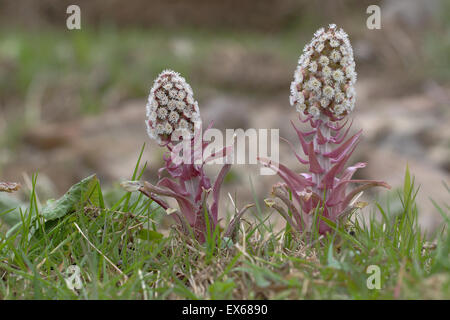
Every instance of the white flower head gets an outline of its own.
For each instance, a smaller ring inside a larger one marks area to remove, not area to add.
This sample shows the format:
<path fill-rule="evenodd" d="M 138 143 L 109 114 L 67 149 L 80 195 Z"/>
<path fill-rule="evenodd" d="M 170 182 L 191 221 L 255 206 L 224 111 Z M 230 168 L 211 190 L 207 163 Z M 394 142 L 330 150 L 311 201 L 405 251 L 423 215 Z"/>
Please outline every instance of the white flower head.
<path fill-rule="evenodd" d="M 194 99 L 192 90 L 190 86 L 180 74 L 170 70 L 164 70 L 156 79 L 153 86 L 150 91 L 147 106 L 147 117 L 146 124 L 149 137 L 155 140 L 160 144 L 169 142 L 174 143 L 171 138 L 172 133 L 181 128 L 189 131 L 188 133 L 193 134 L 194 125 L 194 121 L 201 123 L 201 120 L 198 105 Z"/>
<path fill-rule="evenodd" d="M 342 29 L 338 29 L 335 24 L 330 24 L 327 30 L 322 28 L 316 31 L 313 38 L 310 43 L 305 46 L 303 53 L 300 57 L 298 63 L 290 89 L 290 104 L 295 107 L 301 114 L 310 115 L 316 118 L 321 114 L 328 116 L 332 122 L 346 115 L 353 109 L 355 97 L 354 88 L 356 80 L 355 64 L 354 62 L 353 53 L 348 36 Z M 325 108 L 328 112 L 323 112 Z"/>

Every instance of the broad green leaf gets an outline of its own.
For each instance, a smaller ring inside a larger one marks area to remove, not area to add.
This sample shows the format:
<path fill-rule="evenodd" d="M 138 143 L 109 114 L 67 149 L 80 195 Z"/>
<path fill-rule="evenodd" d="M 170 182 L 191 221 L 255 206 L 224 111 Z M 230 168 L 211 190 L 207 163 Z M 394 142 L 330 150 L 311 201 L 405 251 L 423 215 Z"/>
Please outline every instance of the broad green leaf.
<path fill-rule="evenodd" d="M 46 206 L 42 208 L 40 215 L 47 221 L 55 220 L 75 211 L 82 208 L 88 199 L 90 198 L 97 186 L 98 180 L 95 174 L 84 179 L 70 188 L 62 197 L 57 200 L 48 200 Z M 19 209 L 15 209 L 7 214 L 6 222 L 13 227 L 7 231 L 7 237 L 13 233 L 21 226 L 22 222 Z M 35 213 L 31 218 L 31 223 L 33 224 L 36 218 Z M 21 212 L 26 212 L 23 208 Z"/>
<path fill-rule="evenodd" d="M 97 185 L 98 180 L 96 175 L 91 175 L 78 183 L 74 185 L 68 190 L 66 194 L 59 199 L 55 201 L 48 201 L 46 206 L 42 209 L 41 214 L 45 219 L 46 221 L 55 219 L 63 217 L 67 214 L 82 208 L 82 207 L 86 202 L 92 194 L 95 189 Z M 98 194 L 96 199 L 98 202 Z"/>

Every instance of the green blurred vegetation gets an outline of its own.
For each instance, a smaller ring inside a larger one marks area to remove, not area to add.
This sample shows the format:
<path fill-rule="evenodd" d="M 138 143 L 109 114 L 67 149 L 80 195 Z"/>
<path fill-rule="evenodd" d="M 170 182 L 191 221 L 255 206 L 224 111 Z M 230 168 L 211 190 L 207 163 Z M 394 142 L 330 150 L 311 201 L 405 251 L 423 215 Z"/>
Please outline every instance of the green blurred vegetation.
<path fill-rule="evenodd" d="M 0 113 L 5 120 L 0 125 L 0 147 L 15 148 L 26 129 L 41 120 L 54 121 L 75 119 L 84 115 L 97 114 L 109 108 L 118 108 L 125 101 L 133 99 L 145 99 L 154 78 L 164 69 L 171 68 L 183 74 L 194 88 L 199 99 L 209 90 L 237 90 L 219 82 L 211 83 L 210 78 L 204 76 L 205 68 L 224 67 L 211 65 L 211 58 L 223 48 L 238 46 L 251 54 L 263 53 L 294 69 L 299 55 L 304 45 L 319 26 L 326 24 L 324 17 L 308 13 L 300 19 L 292 21 L 288 26 L 275 32 L 264 32 L 255 30 L 213 29 L 186 27 L 168 28 L 156 27 L 145 29 L 134 27 L 118 27 L 111 24 L 94 27 L 84 26 L 82 30 L 69 31 L 64 28 L 40 27 L 33 30 L 17 27 L 5 27 L 0 30 Z M 405 66 L 398 62 L 398 71 L 390 65 L 382 65 L 366 61 L 358 62 L 358 68 L 393 75 L 397 72 L 402 79 L 433 79 L 446 83 L 450 80 L 450 2 L 443 2 L 444 8 L 432 23 L 416 35 L 423 47 L 418 49 L 419 54 L 412 53 L 412 65 Z M 362 21 L 360 11 L 358 20 L 349 23 L 349 32 L 355 40 L 364 40 L 366 29 L 361 27 Z M 254 91 L 244 87 L 245 95 L 264 95 L 271 94 L 262 89 Z"/>

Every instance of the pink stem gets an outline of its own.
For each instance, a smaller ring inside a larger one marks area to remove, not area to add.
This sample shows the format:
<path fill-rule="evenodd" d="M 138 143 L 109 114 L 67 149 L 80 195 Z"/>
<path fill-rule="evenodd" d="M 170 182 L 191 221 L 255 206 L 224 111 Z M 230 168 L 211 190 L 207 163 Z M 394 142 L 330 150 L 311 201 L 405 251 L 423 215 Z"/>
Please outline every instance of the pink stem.
<path fill-rule="evenodd" d="M 315 156 L 320 166 L 323 170 L 320 172 L 312 172 L 312 180 L 314 184 L 313 191 L 322 198 L 323 195 L 321 190 L 319 190 L 320 183 L 324 175 L 330 170 L 331 166 L 331 160 L 327 157 L 323 155 L 330 152 L 330 148 L 331 126 L 325 118 L 316 121 L 317 128 L 316 132 L 313 137 L 313 143 Z M 325 190 L 325 196 L 326 198 L 328 190 Z M 309 155 L 309 158 L 314 157 L 314 155 Z"/>

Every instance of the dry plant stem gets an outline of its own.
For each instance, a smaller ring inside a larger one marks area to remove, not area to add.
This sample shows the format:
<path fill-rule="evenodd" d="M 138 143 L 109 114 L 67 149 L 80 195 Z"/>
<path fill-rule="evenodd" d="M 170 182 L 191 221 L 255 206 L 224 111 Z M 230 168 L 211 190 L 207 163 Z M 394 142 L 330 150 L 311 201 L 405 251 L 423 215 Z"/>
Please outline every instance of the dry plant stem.
<path fill-rule="evenodd" d="M 6 192 L 11 193 L 20 189 L 21 187 L 22 186 L 18 183 L 8 182 L 0 182 L 0 192 Z"/>

